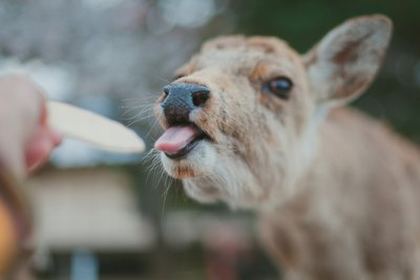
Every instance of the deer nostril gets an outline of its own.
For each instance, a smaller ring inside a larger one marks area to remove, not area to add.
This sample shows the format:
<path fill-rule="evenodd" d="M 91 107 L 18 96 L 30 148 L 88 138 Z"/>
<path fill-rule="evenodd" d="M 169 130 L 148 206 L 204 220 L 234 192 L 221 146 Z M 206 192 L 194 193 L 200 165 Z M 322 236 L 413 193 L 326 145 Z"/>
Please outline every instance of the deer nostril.
<path fill-rule="evenodd" d="M 194 106 L 198 107 L 204 105 L 208 99 L 209 97 L 209 91 L 207 90 L 202 89 L 202 90 L 195 92 L 192 93 L 192 101 L 194 105 Z"/>
<path fill-rule="evenodd" d="M 164 92 L 163 100 L 162 101 L 166 99 L 170 92 L 169 86 L 168 88 L 167 86 L 163 88 L 163 94 Z"/>

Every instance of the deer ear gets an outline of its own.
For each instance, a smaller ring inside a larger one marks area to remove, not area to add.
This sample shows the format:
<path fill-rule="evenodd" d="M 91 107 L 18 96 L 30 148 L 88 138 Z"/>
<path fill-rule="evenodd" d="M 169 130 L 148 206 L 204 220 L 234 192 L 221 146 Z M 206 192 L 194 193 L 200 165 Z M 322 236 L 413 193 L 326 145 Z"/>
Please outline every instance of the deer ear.
<path fill-rule="evenodd" d="M 392 23 L 390 19 L 381 15 L 374 15 L 360 17 L 348 20 L 328 33 L 319 43 L 304 56 L 304 60 L 307 71 L 311 89 L 317 101 L 321 103 L 326 103 L 334 105 L 342 105 L 354 99 L 363 93 L 373 80 L 381 64 L 392 33 Z"/>

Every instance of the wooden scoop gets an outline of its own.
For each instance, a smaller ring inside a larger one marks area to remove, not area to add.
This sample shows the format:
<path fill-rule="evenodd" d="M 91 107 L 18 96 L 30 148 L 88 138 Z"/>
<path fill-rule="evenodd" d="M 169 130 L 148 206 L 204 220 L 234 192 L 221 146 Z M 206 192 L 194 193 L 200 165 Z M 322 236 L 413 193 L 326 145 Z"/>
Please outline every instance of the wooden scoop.
<path fill-rule="evenodd" d="M 119 123 L 92 112 L 70 105 L 64 103 L 52 101 L 47 101 L 48 118 L 48 122 L 51 127 L 59 132 L 65 137 L 69 137 L 74 138 L 88 142 L 99 148 L 113 152 L 126 153 L 139 153 L 144 151 L 145 145 L 142 139 L 133 131 Z"/>

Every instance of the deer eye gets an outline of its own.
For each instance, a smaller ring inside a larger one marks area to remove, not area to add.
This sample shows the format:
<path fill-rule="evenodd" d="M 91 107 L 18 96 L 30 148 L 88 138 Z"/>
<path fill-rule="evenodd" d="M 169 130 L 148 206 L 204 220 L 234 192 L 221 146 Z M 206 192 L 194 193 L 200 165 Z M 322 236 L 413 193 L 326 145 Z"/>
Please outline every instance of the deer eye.
<path fill-rule="evenodd" d="M 263 90 L 271 93 L 281 98 L 286 100 L 288 99 L 290 95 L 290 91 L 293 85 L 292 81 L 289 78 L 285 77 L 277 77 L 263 84 Z"/>

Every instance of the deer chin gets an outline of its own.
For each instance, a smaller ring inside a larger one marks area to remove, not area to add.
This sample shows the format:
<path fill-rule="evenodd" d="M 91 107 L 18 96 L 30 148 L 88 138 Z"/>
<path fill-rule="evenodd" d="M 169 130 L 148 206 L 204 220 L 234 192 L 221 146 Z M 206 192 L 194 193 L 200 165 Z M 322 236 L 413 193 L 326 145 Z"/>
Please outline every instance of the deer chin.
<path fill-rule="evenodd" d="M 179 179 L 183 179 L 203 176 L 207 176 L 213 172 L 217 157 L 217 152 L 213 143 L 209 140 L 205 138 L 196 138 L 189 143 L 182 151 L 182 156 L 179 152 L 176 157 L 161 151 L 160 155 L 163 166 L 166 172 L 172 177 Z"/>

